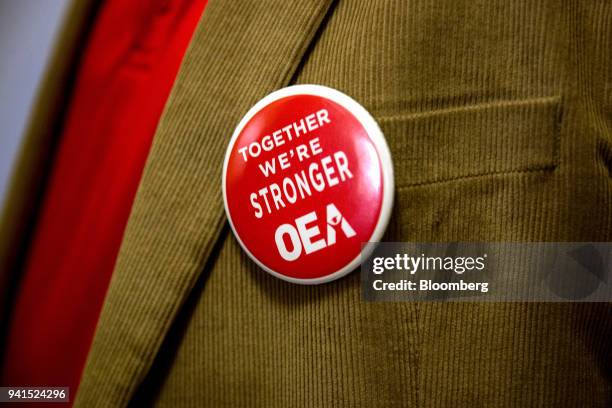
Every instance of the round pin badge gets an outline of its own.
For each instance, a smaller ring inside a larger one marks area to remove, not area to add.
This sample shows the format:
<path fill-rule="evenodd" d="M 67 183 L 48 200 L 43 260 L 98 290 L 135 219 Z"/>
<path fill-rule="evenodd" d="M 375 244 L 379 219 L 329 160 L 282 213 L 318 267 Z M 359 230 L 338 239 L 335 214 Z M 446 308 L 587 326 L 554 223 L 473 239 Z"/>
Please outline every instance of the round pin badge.
<path fill-rule="evenodd" d="M 365 108 L 344 93 L 320 85 L 295 85 L 273 92 L 254 105 L 239 123 L 230 141 L 224 161 L 222 185 L 226 214 L 236 238 L 245 251 L 261 268 L 280 279 L 299 284 L 319 284 L 337 279 L 353 271 L 368 254 L 361 254 L 363 243 L 380 241 L 386 229 L 392 209 L 394 192 L 393 170 L 390 152 L 379 126 Z"/>

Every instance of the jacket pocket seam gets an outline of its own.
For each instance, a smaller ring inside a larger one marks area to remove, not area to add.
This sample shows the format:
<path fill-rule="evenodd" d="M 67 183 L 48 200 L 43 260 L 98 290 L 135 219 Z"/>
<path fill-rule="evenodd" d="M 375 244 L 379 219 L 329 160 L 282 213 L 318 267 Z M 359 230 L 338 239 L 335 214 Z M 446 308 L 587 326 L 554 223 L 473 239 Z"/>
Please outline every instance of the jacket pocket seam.
<path fill-rule="evenodd" d="M 405 113 L 393 115 L 384 115 L 377 118 L 378 122 L 381 123 L 399 121 L 411 121 L 438 116 L 445 116 L 450 114 L 475 112 L 498 108 L 508 108 L 522 106 L 539 105 L 554 104 L 558 106 L 558 115 L 561 110 L 561 98 L 558 94 L 552 96 L 534 97 L 521 99 L 503 100 L 497 100 L 488 102 L 478 103 L 462 106 L 455 106 L 421 112 Z M 557 117 L 557 124 L 560 120 L 560 114 Z"/>
<path fill-rule="evenodd" d="M 556 164 L 550 164 L 552 165 L 531 168 L 503 171 L 494 171 L 469 175 L 465 175 L 454 177 L 421 182 L 409 184 L 404 184 L 396 187 L 396 191 L 401 191 L 414 188 L 437 184 L 449 183 L 466 180 L 474 180 L 485 179 L 497 176 L 508 176 L 535 173 L 552 172 L 559 166 Z"/>
<path fill-rule="evenodd" d="M 548 96 L 517 100 L 499 101 L 411 114 L 403 114 L 378 118 L 378 122 L 385 131 L 392 151 L 396 180 L 397 190 L 469 179 L 476 180 L 497 175 L 502 176 L 554 171 L 560 165 L 561 129 L 564 118 L 564 111 L 561 96 Z"/>

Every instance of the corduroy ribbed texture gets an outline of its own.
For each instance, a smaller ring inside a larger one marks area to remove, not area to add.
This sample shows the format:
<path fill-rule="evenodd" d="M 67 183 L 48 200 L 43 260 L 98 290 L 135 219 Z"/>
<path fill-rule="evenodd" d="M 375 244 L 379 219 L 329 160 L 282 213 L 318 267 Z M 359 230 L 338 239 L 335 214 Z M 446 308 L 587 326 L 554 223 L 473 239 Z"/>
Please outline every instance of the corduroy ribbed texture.
<path fill-rule="evenodd" d="M 277 2 L 267 1 L 252 2 L 212 1 L 208 4 L 199 28 L 194 36 L 154 140 L 152 149 L 126 230 L 126 240 L 121 249 L 96 334 L 81 386 L 80 403 L 85 406 L 120 406 L 125 404 L 146 373 L 179 307 L 189 292 L 211 252 L 225 219 L 220 191 L 221 169 L 219 165 L 225 152 L 228 124 L 237 122 L 244 111 L 260 97 L 289 81 L 330 5 L 328 0 Z"/>
<path fill-rule="evenodd" d="M 258 269 L 242 252 L 225 225 L 220 188 L 223 151 L 239 118 L 255 100 L 290 81 L 328 85 L 351 95 L 373 113 L 385 132 L 394 160 L 397 190 L 393 217 L 386 239 L 397 241 L 612 241 L 612 70 L 612 3 L 595 0 L 554 1 L 360 0 L 334 2 L 326 19 L 327 2 L 211 1 L 187 57 L 158 132 L 130 222 L 77 400 L 79 406 L 108 406 L 154 402 L 162 406 L 259 407 L 606 407 L 612 402 L 612 355 L 610 348 L 612 309 L 608 304 L 363 303 L 357 273 L 323 286 L 307 287 L 285 283 Z"/>

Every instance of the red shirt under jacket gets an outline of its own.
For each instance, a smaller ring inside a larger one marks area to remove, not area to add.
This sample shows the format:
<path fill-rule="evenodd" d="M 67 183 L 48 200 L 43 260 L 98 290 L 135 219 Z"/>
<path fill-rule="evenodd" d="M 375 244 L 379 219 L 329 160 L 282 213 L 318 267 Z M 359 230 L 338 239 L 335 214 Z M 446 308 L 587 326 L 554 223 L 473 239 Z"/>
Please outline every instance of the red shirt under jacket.
<path fill-rule="evenodd" d="M 72 401 L 75 395 L 113 269 L 131 207 L 158 121 L 179 68 L 180 63 L 207 0 L 134 1 L 130 0 L 106 0 L 100 10 L 83 56 L 44 201 L 11 320 L 1 384 L 17 386 L 69 386 Z"/>

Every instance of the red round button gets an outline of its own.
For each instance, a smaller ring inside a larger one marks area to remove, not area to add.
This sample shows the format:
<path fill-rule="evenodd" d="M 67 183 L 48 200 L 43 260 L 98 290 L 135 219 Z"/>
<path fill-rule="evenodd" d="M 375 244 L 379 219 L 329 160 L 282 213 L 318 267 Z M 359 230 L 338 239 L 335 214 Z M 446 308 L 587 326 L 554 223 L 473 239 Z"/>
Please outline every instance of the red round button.
<path fill-rule="evenodd" d="M 360 104 L 339 91 L 316 85 L 296 85 L 273 92 L 255 105 L 240 122 L 232 137 L 225 158 L 222 183 L 225 209 L 233 231 L 241 246 L 258 265 L 275 276 L 294 283 L 315 284 L 334 280 L 352 271 L 361 262 L 362 243 L 379 241 L 385 230 L 391 213 L 394 185 L 390 152 L 380 129 L 373 118 Z"/>

